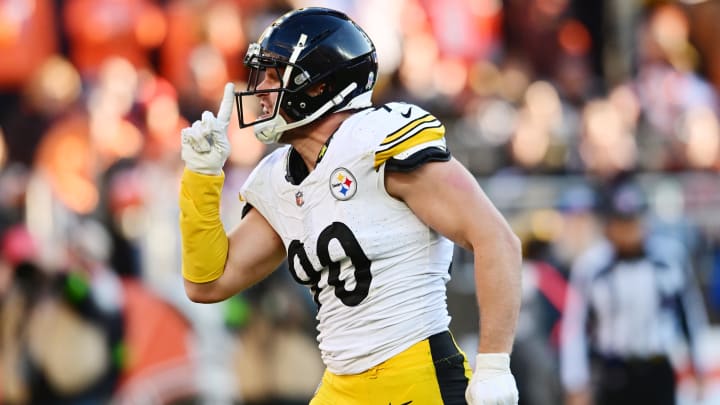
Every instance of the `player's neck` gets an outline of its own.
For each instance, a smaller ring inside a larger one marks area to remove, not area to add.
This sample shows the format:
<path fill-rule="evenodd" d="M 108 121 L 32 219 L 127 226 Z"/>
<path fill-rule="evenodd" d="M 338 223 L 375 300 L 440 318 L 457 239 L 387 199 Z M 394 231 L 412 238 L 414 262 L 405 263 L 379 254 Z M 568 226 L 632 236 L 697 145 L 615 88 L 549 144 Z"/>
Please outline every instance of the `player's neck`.
<path fill-rule="evenodd" d="M 320 152 L 323 146 L 344 121 L 353 113 L 351 112 L 341 112 L 332 114 L 323 119 L 291 131 L 283 135 L 283 140 L 294 148 L 302 158 L 309 171 L 314 169 Z"/>

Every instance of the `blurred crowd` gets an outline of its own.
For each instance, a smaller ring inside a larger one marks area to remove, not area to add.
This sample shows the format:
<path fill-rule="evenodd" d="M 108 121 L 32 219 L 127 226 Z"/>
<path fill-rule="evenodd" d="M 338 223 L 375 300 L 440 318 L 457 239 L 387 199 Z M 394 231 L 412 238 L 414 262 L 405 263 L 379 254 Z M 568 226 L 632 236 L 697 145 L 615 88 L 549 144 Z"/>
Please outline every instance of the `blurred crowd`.
<path fill-rule="evenodd" d="M 518 351 L 535 353 L 533 382 L 518 374 L 525 403 L 562 403 L 559 369 L 560 327 L 571 270 L 579 257 L 603 236 L 602 200 L 607 186 L 619 177 L 633 177 L 647 198 L 647 235 L 662 235 L 678 242 L 677 261 L 685 263 L 711 327 L 720 321 L 720 63 L 720 1 L 595 0 L 0 0 L 0 404 L 210 403 L 281 404 L 307 403 L 323 370 L 314 341 L 314 308 L 311 298 L 281 270 L 254 288 L 221 304 L 196 305 L 185 299 L 180 272 L 177 195 L 181 170 L 179 131 L 207 110 L 216 111 L 226 81 L 244 82 L 246 75 L 241 58 L 266 25 L 287 10 L 308 5 L 340 8 L 365 28 L 377 46 L 380 68 L 374 102 L 405 101 L 422 105 L 445 122 L 450 151 L 473 172 L 524 242 L 526 261 L 526 304 L 518 332 Z M 231 152 L 222 206 L 225 224 L 236 225 L 242 208 L 236 192 L 252 168 L 271 148 L 256 141 L 251 131 L 238 128 L 236 116 L 230 126 Z M 472 261 L 467 252 L 457 250 L 448 301 L 458 342 L 473 353 L 478 328 L 472 286 Z M 720 385 L 720 351 L 705 343 L 706 373 Z"/>

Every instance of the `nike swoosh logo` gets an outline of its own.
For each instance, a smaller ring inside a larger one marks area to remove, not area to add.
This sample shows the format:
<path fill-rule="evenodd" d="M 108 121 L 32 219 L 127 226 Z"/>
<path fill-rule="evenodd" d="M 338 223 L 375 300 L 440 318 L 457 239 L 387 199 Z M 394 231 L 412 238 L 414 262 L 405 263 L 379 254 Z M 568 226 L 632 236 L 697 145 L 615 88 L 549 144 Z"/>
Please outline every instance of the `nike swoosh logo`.
<path fill-rule="evenodd" d="M 399 405 L 408 405 L 412 403 L 414 401 L 410 400 L 412 401 L 405 402 Z M 392 405 L 392 403 L 389 403 L 389 405 Z"/>
<path fill-rule="evenodd" d="M 401 111 L 401 115 L 406 118 L 409 118 L 411 114 L 412 108 L 411 106 L 407 111 L 408 112 L 402 113 Z M 400 404 L 403 405 L 407 405 L 405 404 Z"/>

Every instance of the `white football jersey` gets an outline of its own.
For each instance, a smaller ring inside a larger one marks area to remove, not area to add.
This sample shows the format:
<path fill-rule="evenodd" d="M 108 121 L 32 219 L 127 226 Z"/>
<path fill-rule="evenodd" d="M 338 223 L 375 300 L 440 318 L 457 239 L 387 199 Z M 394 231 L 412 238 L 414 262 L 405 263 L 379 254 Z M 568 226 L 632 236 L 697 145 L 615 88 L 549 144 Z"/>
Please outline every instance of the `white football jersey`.
<path fill-rule="evenodd" d="M 356 374 L 375 366 L 423 339 L 448 329 L 450 319 L 446 305 L 446 289 L 454 244 L 421 222 L 405 204 L 389 195 L 384 186 L 384 169 L 410 170 L 427 161 L 449 159 L 444 137 L 444 128 L 436 118 L 413 104 L 392 103 L 377 108 L 360 111 L 347 119 L 335 133 L 314 170 L 296 186 L 288 180 L 290 147 L 279 148 L 265 158 L 255 169 L 242 188 L 241 196 L 263 215 L 282 239 L 287 249 L 290 272 L 296 281 L 309 287 L 318 305 L 318 341 L 324 362 L 330 371 L 337 374 Z"/>

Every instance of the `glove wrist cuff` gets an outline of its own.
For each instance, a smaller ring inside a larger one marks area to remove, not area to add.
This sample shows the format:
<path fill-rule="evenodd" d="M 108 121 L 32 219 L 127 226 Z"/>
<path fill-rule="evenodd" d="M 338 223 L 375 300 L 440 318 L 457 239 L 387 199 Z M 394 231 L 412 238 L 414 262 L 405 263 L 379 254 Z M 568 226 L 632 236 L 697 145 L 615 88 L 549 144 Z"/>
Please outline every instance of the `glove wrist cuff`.
<path fill-rule="evenodd" d="M 510 357 L 508 353 L 478 353 L 476 357 L 476 369 L 482 369 L 504 371 L 510 371 Z"/>
<path fill-rule="evenodd" d="M 221 168 L 217 173 L 213 174 L 203 173 L 207 170 L 196 170 L 186 165 L 183 175 L 185 180 L 190 182 L 193 184 L 203 184 L 209 181 L 214 182 L 218 181 L 217 177 L 221 177 L 224 181 L 224 173 Z M 206 177 L 211 177 L 209 179 Z M 222 184 L 222 182 L 219 183 Z"/>
<path fill-rule="evenodd" d="M 218 169 L 213 169 L 205 167 L 204 168 L 196 167 L 192 167 L 195 166 L 189 163 L 187 161 L 185 166 L 187 170 L 196 174 L 204 175 L 209 176 L 218 176 L 223 174 L 223 172 L 222 168 Z"/>

